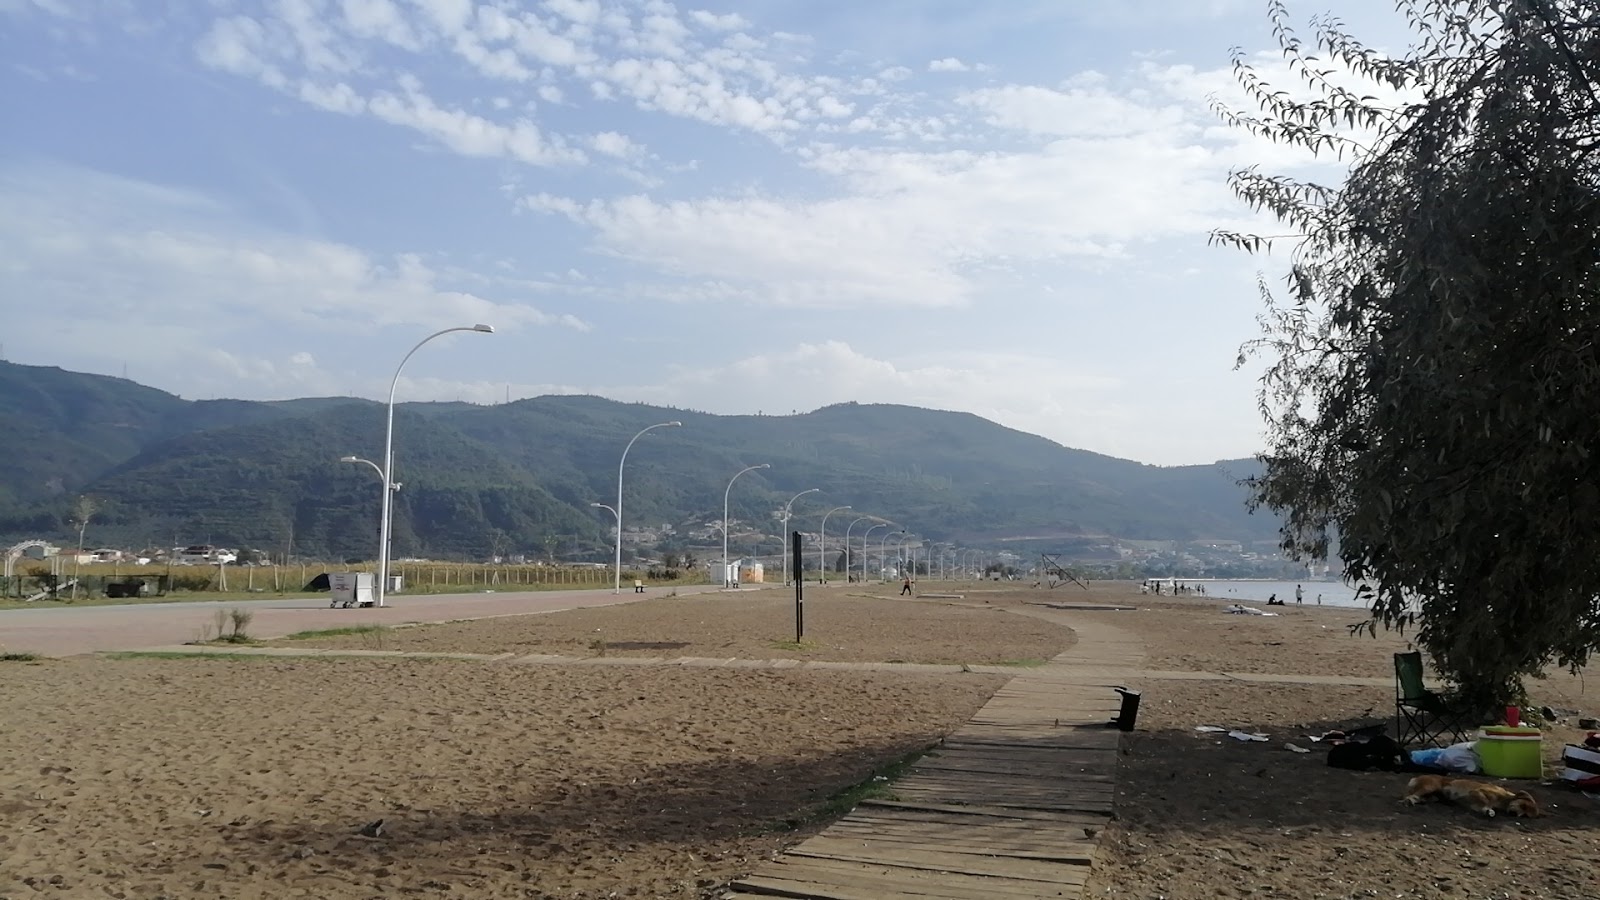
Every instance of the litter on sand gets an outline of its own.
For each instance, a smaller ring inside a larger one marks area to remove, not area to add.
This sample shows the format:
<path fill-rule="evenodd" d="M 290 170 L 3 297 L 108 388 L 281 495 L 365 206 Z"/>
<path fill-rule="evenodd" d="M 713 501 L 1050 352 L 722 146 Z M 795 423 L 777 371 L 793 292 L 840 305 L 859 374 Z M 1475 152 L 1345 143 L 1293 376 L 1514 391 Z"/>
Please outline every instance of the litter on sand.
<path fill-rule="evenodd" d="M 1220 733 L 1227 732 L 1229 729 L 1217 726 L 1209 725 L 1199 725 L 1194 728 L 1195 731 L 1205 733 Z"/>
<path fill-rule="evenodd" d="M 1300 754 L 1308 754 L 1311 752 L 1309 749 L 1301 747 L 1292 743 L 1284 743 L 1284 749 Z"/>
<path fill-rule="evenodd" d="M 1228 736 L 1239 741 L 1252 742 L 1265 742 L 1271 739 L 1267 735 L 1258 733 L 1249 733 L 1239 730 L 1228 731 Z"/>

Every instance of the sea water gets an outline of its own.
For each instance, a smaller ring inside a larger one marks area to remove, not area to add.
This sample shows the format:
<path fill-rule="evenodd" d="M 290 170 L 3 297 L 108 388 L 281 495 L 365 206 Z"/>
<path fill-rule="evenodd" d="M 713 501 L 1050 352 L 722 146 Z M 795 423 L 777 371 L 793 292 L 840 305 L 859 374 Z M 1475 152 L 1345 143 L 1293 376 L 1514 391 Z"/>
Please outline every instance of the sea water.
<path fill-rule="evenodd" d="M 1357 598 L 1355 587 L 1338 581 L 1318 581 L 1212 580 L 1178 578 L 1178 583 L 1193 586 L 1204 585 L 1206 597 L 1227 601 L 1250 601 L 1264 603 L 1273 596 L 1289 605 L 1295 604 L 1295 589 L 1297 584 L 1302 588 L 1304 605 L 1317 606 L 1319 595 L 1323 606 L 1366 608 L 1367 602 Z"/>

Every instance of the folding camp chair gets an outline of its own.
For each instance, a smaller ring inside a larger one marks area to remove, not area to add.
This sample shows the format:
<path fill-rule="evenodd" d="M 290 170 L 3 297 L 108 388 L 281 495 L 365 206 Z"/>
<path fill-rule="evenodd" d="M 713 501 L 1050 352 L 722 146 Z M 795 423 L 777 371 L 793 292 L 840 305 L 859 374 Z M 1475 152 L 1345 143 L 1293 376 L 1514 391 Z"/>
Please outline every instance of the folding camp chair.
<path fill-rule="evenodd" d="M 1394 653 L 1396 684 L 1396 739 L 1403 748 L 1413 744 L 1427 745 L 1441 742 L 1440 738 L 1449 736 L 1452 744 L 1469 740 L 1481 717 L 1464 705 L 1454 695 L 1430 690 L 1424 684 L 1421 652 Z"/>

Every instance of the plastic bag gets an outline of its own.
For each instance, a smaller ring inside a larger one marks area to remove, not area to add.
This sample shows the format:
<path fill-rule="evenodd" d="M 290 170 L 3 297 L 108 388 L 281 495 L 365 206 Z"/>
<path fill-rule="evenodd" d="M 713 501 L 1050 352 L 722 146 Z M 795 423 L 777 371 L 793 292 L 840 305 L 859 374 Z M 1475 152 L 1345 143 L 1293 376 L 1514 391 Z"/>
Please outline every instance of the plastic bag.
<path fill-rule="evenodd" d="M 1479 771 L 1475 742 L 1463 742 L 1444 748 L 1431 748 L 1410 752 L 1410 759 L 1413 764 L 1444 769 L 1450 771 L 1470 774 Z"/>

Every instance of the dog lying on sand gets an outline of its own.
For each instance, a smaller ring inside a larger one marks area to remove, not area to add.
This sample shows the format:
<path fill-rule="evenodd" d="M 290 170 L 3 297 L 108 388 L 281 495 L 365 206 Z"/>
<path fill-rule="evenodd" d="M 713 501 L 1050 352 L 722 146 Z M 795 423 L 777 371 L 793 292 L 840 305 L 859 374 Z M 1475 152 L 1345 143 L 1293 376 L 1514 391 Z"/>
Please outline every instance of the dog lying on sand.
<path fill-rule="evenodd" d="M 1513 791 L 1497 785 L 1440 775 L 1419 775 L 1409 780 L 1403 802 L 1414 805 L 1433 799 L 1459 804 L 1490 818 L 1502 813 L 1509 816 L 1535 818 L 1543 815 L 1532 795 L 1525 791 Z"/>

